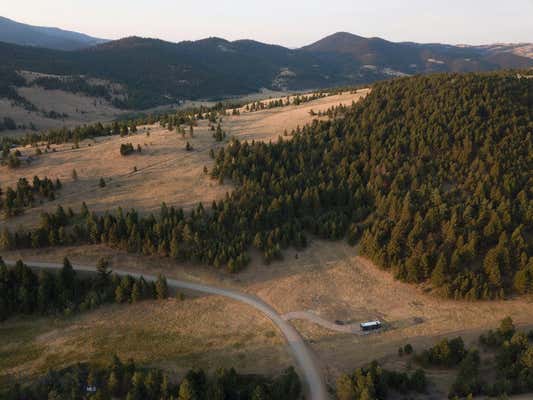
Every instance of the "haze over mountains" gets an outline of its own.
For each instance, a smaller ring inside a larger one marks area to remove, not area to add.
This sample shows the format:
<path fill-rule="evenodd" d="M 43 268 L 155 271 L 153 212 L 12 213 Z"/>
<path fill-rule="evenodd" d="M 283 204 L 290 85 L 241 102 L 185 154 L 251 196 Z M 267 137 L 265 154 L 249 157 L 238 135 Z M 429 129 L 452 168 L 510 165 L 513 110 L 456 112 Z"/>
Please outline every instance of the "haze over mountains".
<path fill-rule="evenodd" d="M 92 37 L 81 33 L 63 30 L 58 28 L 34 26 L 17 22 L 7 18 L 0 16 L 0 40 L 9 43 L 62 50 L 72 50 L 84 48 L 106 42 L 106 40 Z"/>
<path fill-rule="evenodd" d="M 346 85 L 362 84 L 392 77 L 423 73 L 444 72 L 484 71 L 505 68 L 533 68 L 533 61 L 526 45 L 514 46 L 456 46 L 439 44 L 395 43 L 379 38 L 366 38 L 347 33 L 337 33 L 297 50 L 248 40 L 229 41 L 218 38 L 173 43 L 155 39 L 132 37 L 108 42 L 75 33 L 51 29 L 39 42 L 32 34 L 37 28 L 2 20 L 0 27 L 0 41 L 9 43 L 0 43 L 0 55 L 4 64 L 0 73 L 5 75 L 22 70 L 63 76 L 92 77 L 120 84 L 126 89 L 127 95 L 115 104 L 123 108 L 144 109 L 185 99 L 218 98 L 255 92 L 263 88 L 282 90 L 312 89 Z"/>

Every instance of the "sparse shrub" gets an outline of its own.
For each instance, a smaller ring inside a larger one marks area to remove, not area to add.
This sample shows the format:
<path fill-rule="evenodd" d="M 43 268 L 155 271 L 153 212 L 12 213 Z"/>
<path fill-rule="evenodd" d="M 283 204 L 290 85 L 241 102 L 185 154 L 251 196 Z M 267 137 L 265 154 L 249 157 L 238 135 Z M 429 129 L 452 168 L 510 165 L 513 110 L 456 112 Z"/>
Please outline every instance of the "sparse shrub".
<path fill-rule="evenodd" d="M 126 144 L 121 144 L 120 149 L 120 153 L 122 156 L 126 156 L 131 154 L 134 152 L 134 148 L 132 144 L 133 143 L 124 143 Z"/>

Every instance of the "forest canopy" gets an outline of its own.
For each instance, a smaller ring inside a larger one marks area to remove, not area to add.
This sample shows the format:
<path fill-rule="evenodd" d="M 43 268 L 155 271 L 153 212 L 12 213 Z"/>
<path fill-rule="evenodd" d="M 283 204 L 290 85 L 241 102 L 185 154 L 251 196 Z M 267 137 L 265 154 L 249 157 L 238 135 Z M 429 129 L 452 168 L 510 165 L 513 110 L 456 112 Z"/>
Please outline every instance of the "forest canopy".
<path fill-rule="evenodd" d="M 230 179 L 238 186 L 235 191 L 206 210 L 202 204 L 188 214 L 165 205 L 158 216 L 142 217 L 134 210 L 99 216 L 83 209 L 81 217 L 62 224 L 50 214 L 38 231 L 12 234 L 6 231 L 0 237 L 0 247 L 49 246 L 47 238 L 59 236 L 50 233 L 76 221 L 64 238 L 65 243 L 104 243 L 132 251 L 206 263 L 218 267 L 226 264 L 230 271 L 237 271 L 248 263 L 248 249 L 252 245 L 262 252 L 267 262 L 282 257 L 282 250 L 288 246 L 305 247 L 308 233 L 328 240 L 346 238 L 353 244 L 360 240 L 362 253 L 393 273 L 396 278 L 413 283 L 429 282 L 444 295 L 457 298 L 478 299 L 500 298 L 512 292 L 533 293 L 532 231 L 533 227 L 533 125 L 531 101 L 533 81 L 519 78 L 513 73 L 502 72 L 486 74 L 445 74 L 404 78 L 377 84 L 367 98 L 350 108 L 342 107 L 327 121 L 317 121 L 294 132 L 291 140 L 280 139 L 275 143 L 240 142 L 235 140 L 217 153 L 211 175 L 220 181 Z"/>

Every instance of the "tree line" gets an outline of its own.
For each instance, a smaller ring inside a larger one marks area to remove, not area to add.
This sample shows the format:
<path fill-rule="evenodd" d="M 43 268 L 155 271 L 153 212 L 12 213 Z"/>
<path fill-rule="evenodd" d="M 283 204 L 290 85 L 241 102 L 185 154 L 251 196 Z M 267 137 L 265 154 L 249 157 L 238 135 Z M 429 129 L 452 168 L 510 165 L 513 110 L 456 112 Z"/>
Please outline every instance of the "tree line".
<path fill-rule="evenodd" d="M 267 101 L 266 100 L 253 102 L 250 104 L 246 104 L 245 109 L 246 111 L 253 112 L 268 109 L 284 107 L 292 105 L 298 105 L 302 104 L 323 98 L 332 95 L 331 93 L 322 92 L 318 92 L 307 95 L 302 95 L 288 96 L 284 99 L 279 99 Z M 236 112 L 234 115 L 238 115 Z"/>
<path fill-rule="evenodd" d="M 44 76 L 36 78 L 32 82 L 32 86 L 40 86 L 48 90 L 61 90 L 74 93 L 82 93 L 94 97 L 100 97 L 110 101 L 112 100 L 112 91 L 109 86 L 97 84 L 91 84 L 85 79 L 81 77 L 54 77 Z"/>
<path fill-rule="evenodd" d="M 248 263 L 248 248 L 252 245 L 262 252 L 267 263 L 283 256 L 281 251 L 289 246 L 305 247 L 308 233 L 327 239 L 347 239 L 352 245 L 360 240 L 362 253 L 403 281 L 417 283 L 429 281 L 438 292 L 453 298 L 482 299 L 501 298 L 512 292 L 529 293 L 533 291 L 533 235 L 533 178 L 529 172 L 533 169 L 529 94 L 533 88 L 531 80 L 519 80 L 508 72 L 482 74 L 444 74 L 406 78 L 377 84 L 365 99 L 351 107 L 338 107 L 337 118 L 312 123 L 294 132 L 290 141 L 281 138 L 274 143 L 232 141 L 213 154 L 216 162 L 210 173 L 217 181 L 231 180 L 238 188 L 206 210 L 201 203 L 190 213 L 163 206 L 158 216 L 140 217 L 135 210 L 98 216 L 87 213 L 80 219 L 63 224 L 42 226 L 34 232 L 5 233 L 3 242 L 15 247 L 50 245 L 48 237 L 69 225 L 68 241 L 78 243 L 104 243 L 131 251 L 168 256 L 181 260 L 192 260 L 238 271 Z"/>
<path fill-rule="evenodd" d="M 6 400 L 30 400 L 53 399 L 78 400 L 86 399 L 99 400 L 123 399 L 128 400 L 297 400 L 301 398 L 302 389 L 298 376 L 292 366 L 274 378 L 257 375 L 246 375 L 237 373 L 234 369 L 218 369 L 211 377 L 201 369 L 191 370 L 177 383 L 160 369 L 140 367 L 131 359 L 125 363 L 114 355 L 109 364 L 103 367 L 96 365 L 79 363 L 66 369 L 49 371 L 45 376 L 26 386 L 12 384 L 5 395 Z"/>
<path fill-rule="evenodd" d="M 156 282 L 149 282 L 142 278 L 136 279 L 130 276 L 121 277 L 111 272 L 105 260 L 99 260 L 96 276 L 79 276 L 68 259 L 64 259 L 62 269 L 56 274 L 43 270 L 37 272 L 27 266 L 20 259 L 12 268 L 7 266 L 0 256 L 0 322 L 14 315 L 29 315 L 36 314 L 47 315 L 59 313 L 64 315 L 96 308 L 105 303 L 133 303 L 146 299 L 165 299 L 168 295 L 168 289 L 165 277 L 159 276 Z"/>
<path fill-rule="evenodd" d="M 181 110 L 152 114 L 147 114 L 141 113 L 135 116 L 131 116 L 127 119 L 113 122 L 108 124 L 97 123 L 84 125 L 71 128 L 64 127 L 59 129 L 52 129 L 47 131 L 26 133 L 25 135 L 14 137 L 4 137 L 0 138 L 0 145 L 5 149 L 9 149 L 13 146 L 24 146 L 29 145 L 36 146 L 40 143 L 54 144 L 71 143 L 78 143 L 84 140 L 105 136 L 119 135 L 123 137 L 136 132 L 139 125 L 149 125 L 158 122 L 164 127 L 168 127 L 171 130 L 181 125 L 195 125 L 197 120 L 207 119 L 213 123 L 217 121 L 218 116 L 226 114 L 226 107 L 239 107 L 240 103 L 225 103 L 219 102 L 214 105 L 209 107 L 205 106 L 193 107 Z"/>

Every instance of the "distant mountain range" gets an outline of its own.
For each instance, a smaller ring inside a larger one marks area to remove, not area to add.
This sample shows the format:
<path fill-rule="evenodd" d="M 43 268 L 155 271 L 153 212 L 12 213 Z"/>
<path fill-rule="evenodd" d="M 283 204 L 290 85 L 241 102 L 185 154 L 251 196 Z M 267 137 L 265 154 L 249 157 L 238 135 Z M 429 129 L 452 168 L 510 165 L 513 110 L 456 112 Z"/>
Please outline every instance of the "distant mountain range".
<path fill-rule="evenodd" d="M 58 28 L 34 26 L 17 22 L 7 18 L 0 16 L 0 41 L 14 44 L 47 48 L 61 50 L 74 50 L 89 47 L 106 42 L 106 40 L 92 37 L 81 33 L 63 30 Z"/>
<path fill-rule="evenodd" d="M 80 34 L 49 28 L 34 28 L 10 21 L 0 23 L 0 43 L 0 58 L 4 61 L 0 71 L 0 87 L 2 76 L 13 76 L 13 71 L 26 70 L 48 74 L 93 77 L 121 84 L 127 91 L 127 98 L 121 105 L 128 108 L 142 109 L 186 99 L 218 98 L 255 92 L 263 88 L 290 90 L 313 89 L 367 83 L 396 76 L 448 71 L 455 72 L 493 70 L 503 68 L 533 68 L 531 44 L 513 45 L 457 46 L 440 44 L 396 43 L 379 38 L 366 38 L 347 33 L 337 33 L 297 50 L 248 40 L 229 41 L 218 38 L 173 43 L 155 39 L 132 37 L 107 42 Z M 30 33 L 45 29 L 41 42 Z"/>

